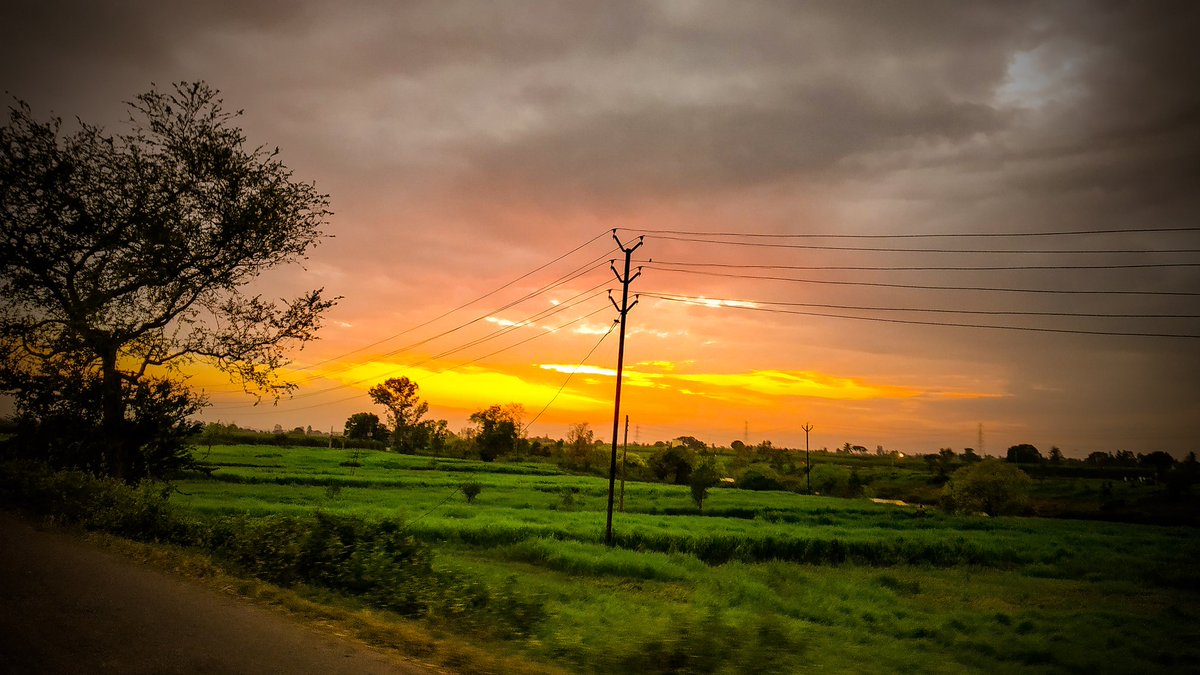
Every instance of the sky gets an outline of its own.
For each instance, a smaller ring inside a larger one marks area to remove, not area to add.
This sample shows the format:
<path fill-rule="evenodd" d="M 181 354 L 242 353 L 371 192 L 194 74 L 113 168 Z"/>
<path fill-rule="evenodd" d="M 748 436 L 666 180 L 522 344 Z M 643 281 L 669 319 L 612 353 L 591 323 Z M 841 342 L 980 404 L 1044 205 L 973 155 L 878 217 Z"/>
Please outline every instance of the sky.
<path fill-rule="evenodd" d="M 276 148 L 296 177 L 331 195 L 327 237 L 301 266 L 271 271 L 255 290 L 287 298 L 319 286 L 342 298 L 285 374 L 300 386 L 289 400 L 259 403 L 198 367 L 188 373 L 212 400 L 204 419 L 255 427 L 338 429 L 354 411 L 384 412 L 365 395 L 368 387 L 395 375 L 417 380 L 434 416 L 461 430 L 471 412 L 493 404 L 520 403 L 531 435 L 561 437 L 579 421 L 611 440 L 618 334 L 606 289 L 621 290 L 608 261 L 624 262 L 612 229 L 642 273 L 629 285 L 638 302 L 627 315 L 622 413 L 630 416 L 630 441 L 651 442 L 688 434 L 722 446 L 736 440 L 803 448 L 807 422 L 813 449 L 851 444 L 910 453 L 973 447 L 995 455 L 1020 442 L 1073 455 L 1119 450 L 1185 452 L 1200 449 L 1200 230 L 1200 87 L 1195 86 L 1200 5 L 1190 2 L 404 2 L 7 2 L 0 28 L 0 89 L 49 114 L 125 130 L 125 102 L 156 85 L 201 79 L 218 89 L 252 143 Z"/>

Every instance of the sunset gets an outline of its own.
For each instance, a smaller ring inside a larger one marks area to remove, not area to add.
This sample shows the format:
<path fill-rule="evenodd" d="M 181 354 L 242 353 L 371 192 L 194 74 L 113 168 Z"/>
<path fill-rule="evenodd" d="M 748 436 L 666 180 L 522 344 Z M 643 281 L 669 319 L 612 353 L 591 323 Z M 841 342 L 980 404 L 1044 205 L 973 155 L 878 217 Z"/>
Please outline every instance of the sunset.
<path fill-rule="evenodd" d="M 1200 3 L 1010 0 L 719 2 L 714 0 L 159 1 L 16 0 L 5 4 L 0 38 L 0 598 L 0 672 L 712 673 L 1191 672 L 1200 667 L 1195 559 L 1200 555 L 1200 164 Z"/>
<path fill-rule="evenodd" d="M 765 5 L 729 11 L 707 4 L 619 5 L 620 10 L 532 4 L 520 9 L 363 5 L 350 11 L 316 3 L 223 12 L 214 7 L 122 4 L 114 8 L 55 2 L 18 5 L 4 31 L 4 88 L 37 110 L 121 129 L 121 103 L 150 83 L 202 79 L 219 89 L 252 143 L 276 147 L 296 177 L 331 195 L 327 235 L 301 268 L 280 269 L 256 282 L 268 297 L 319 287 L 341 300 L 285 373 L 300 388 L 276 405 L 241 394 L 227 382 L 195 372 L 211 399 L 203 418 L 254 427 L 339 427 L 351 413 L 372 409 L 365 390 L 388 376 L 417 380 L 434 413 L 460 429 L 471 412 L 492 404 L 518 403 L 538 418 L 527 433 L 560 438 L 571 423 L 611 424 L 617 334 L 611 334 L 563 385 L 617 316 L 604 291 L 620 289 L 608 264 L 620 256 L 610 231 L 631 243 L 644 234 L 628 327 L 627 413 L 646 441 L 693 435 L 721 445 L 736 439 L 796 446 L 810 421 L 817 446 L 861 445 L 919 452 L 974 446 L 983 424 L 985 450 L 1030 441 L 1081 456 L 1095 450 L 1190 451 L 1200 407 L 1199 232 L 1195 227 L 1193 90 L 1185 60 L 1170 56 L 1184 22 L 1159 21 L 1158 12 L 1073 5 L 817 5 L 794 10 Z"/>

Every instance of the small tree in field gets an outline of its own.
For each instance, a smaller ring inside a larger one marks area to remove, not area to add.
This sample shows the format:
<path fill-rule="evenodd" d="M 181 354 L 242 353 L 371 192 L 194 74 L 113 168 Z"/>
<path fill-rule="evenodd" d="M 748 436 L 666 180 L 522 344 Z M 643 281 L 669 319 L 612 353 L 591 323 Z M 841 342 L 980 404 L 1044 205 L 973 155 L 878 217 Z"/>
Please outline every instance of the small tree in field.
<path fill-rule="evenodd" d="M 474 499 L 482 492 L 482 485 L 474 481 L 464 482 L 460 487 L 460 489 L 468 503 L 473 503 Z"/>
<path fill-rule="evenodd" d="M 720 472 L 714 456 L 705 454 L 694 466 L 688 479 L 692 499 L 696 503 L 698 510 L 702 511 L 703 503 L 708 495 L 708 490 L 718 484 L 720 480 Z"/>
<path fill-rule="evenodd" d="M 948 511 L 971 513 L 983 512 L 990 516 L 1020 513 L 1025 508 L 1031 478 L 1018 468 L 1009 463 L 988 459 L 962 468 L 955 472 L 943 489 L 942 504 Z"/>

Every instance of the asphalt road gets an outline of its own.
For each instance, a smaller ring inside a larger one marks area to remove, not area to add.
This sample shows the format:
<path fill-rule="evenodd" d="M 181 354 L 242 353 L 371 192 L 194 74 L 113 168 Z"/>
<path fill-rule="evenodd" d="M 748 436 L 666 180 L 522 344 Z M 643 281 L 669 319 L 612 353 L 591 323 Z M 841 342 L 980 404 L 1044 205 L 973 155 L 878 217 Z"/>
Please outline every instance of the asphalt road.
<path fill-rule="evenodd" d="M 156 674 L 304 674 L 425 675 L 434 672 L 313 628 L 274 611 L 195 584 L 97 548 L 70 534 L 40 530 L 10 513 L 0 512 L 0 675 L 85 673 Z"/>

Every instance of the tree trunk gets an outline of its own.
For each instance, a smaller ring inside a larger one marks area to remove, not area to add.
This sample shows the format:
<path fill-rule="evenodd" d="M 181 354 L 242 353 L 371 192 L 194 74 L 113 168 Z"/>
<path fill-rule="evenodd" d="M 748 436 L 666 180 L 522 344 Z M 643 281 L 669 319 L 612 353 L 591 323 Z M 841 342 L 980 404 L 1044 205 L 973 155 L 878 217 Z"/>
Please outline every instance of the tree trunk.
<path fill-rule="evenodd" d="M 107 466 L 107 471 L 110 476 L 126 482 L 132 480 L 130 459 L 127 444 L 123 433 L 125 405 L 120 374 L 117 370 L 117 358 L 116 349 L 106 349 L 101 356 L 102 378 L 102 409 L 101 442 Z"/>

